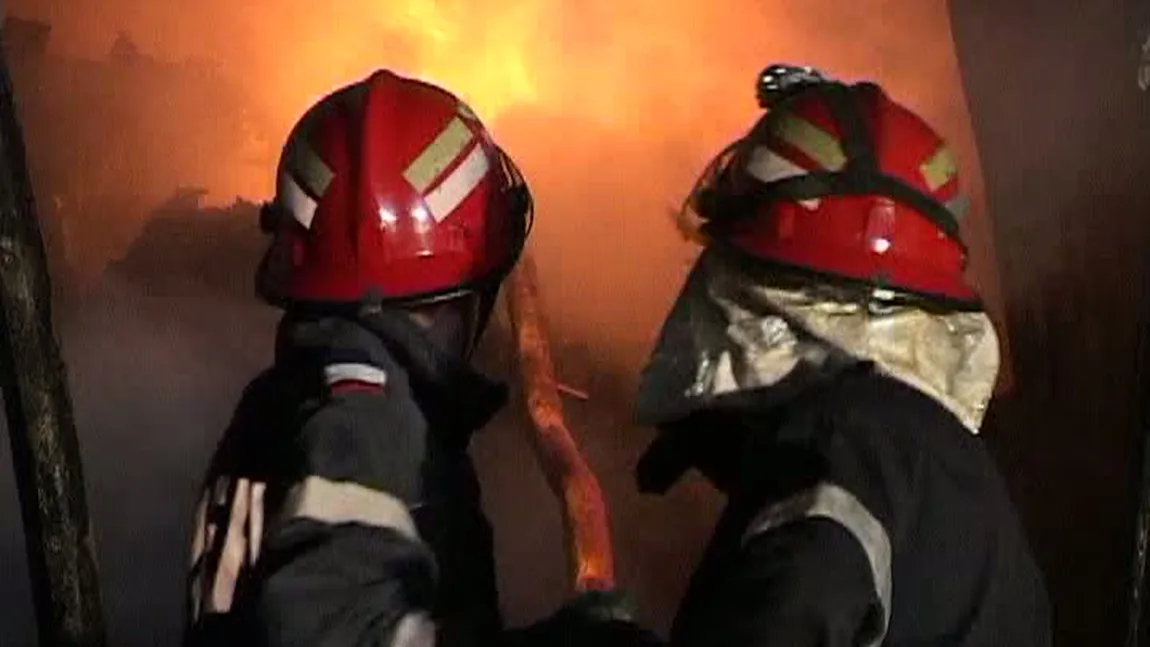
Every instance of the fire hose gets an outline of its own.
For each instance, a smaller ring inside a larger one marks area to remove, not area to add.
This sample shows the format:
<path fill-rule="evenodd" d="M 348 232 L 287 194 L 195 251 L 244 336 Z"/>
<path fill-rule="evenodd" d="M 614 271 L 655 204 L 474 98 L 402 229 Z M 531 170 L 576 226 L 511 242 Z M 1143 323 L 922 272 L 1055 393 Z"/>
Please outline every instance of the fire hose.
<path fill-rule="evenodd" d="M 606 591 L 615 587 L 614 559 L 607 511 L 600 485 L 565 423 L 559 385 L 556 378 L 539 297 L 536 266 L 528 249 L 509 278 L 507 294 L 508 309 L 517 346 L 525 403 L 533 425 L 532 445 L 551 489 L 559 499 L 563 512 L 564 534 L 575 592 Z"/>

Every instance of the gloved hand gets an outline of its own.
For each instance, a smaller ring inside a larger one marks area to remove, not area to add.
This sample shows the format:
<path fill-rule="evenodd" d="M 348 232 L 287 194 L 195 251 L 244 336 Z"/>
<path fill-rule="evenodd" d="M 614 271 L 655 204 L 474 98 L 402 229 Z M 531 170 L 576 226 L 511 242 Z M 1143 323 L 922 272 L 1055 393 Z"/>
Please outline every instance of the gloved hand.
<path fill-rule="evenodd" d="M 642 493 L 663 494 L 690 469 L 696 469 L 719 490 L 729 495 L 744 487 L 747 474 L 754 474 L 764 452 L 756 445 L 769 441 L 770 429 L 777 422 L 768 415 L 756 417 L 736 411 L 704 411 L 675 422 L 661 426 L 659 435 L 642 455 L 636 468 L 637 485 Z"/>
<path fill-rule="evenodd" d="M 724 405 L 697 411 L 681 419 L 659 426 L 659 434 L 642 456 L 636 468 L 636 476 L 640 492 L 663 494 L 689 469 L 697 469 L 718 489 L 729 496 L 761 490 L 764 481 L 772 479 L 776 471 L 771 465 L 787 466 L 786 471 L 794 471 L 799 461 L 808 460 L 808 455 L 802 447 L 792 450 L 791 446 L 779 443 L 777 434 L 794 408 L 805 406 L 817 407 L 824 389 L 844 378 L 871 372 L 872 365 L 857 362 L 852 365 L 822 374 L 801 367 L 784 381 L 768 390 L 747 391 L 727 398 Z M 810 466 L 811 473 L 817 473 L 818 466 Z"/>

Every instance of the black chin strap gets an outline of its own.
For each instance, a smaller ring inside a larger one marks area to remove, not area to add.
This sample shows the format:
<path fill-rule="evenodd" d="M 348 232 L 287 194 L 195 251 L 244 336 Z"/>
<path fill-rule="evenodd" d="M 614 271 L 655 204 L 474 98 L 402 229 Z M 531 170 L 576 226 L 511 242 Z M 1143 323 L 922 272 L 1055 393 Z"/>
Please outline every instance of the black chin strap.
<path fill-rule="evenodd" d="M 817 172 L 764 184 L 752 190 L 751 197 L 757 200 L 782 200 L 799 201 L 834 196 L 882 195 L 911 208 L 929 219 L 952 240 L 961 246 L 965 254 L 967 248 L 961 239 L 958 223 L 951 213 L 934 199 L 899 179 L 882 173 L 862 173 L 846 170 L 837 172 Z"/>

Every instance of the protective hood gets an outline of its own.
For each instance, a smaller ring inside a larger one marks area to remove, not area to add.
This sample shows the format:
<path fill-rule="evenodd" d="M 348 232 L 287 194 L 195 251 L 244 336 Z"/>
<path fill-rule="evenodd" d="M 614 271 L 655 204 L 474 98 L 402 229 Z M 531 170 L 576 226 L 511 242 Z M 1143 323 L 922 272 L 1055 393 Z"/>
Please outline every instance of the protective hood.
<path fill-rule="evenodd" d="M 641 380 L 638 401 L 638 418 L 643 425 L 664 425 L 699 410 L 750 397 L 769 406 L 783 403 L 791 397 L 850 368 L 869 362 L 879 371 L 930 396 L 953 413 L 973 433 L 978 433 L 997 378 L 1000 347 L 992 324 L 984 312 L 931 313 L 908 305 L 880 307 L 850 300 L 839 290 L 817 283 L 801 289 L 770 288 L 711 249 L 701 254 L 669 316 Z"/>

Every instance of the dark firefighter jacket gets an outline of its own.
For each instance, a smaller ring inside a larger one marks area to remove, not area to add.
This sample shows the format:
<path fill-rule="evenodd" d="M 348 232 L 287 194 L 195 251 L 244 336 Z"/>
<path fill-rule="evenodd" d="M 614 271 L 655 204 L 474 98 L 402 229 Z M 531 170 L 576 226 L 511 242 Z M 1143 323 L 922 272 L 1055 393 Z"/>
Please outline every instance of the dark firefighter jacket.
<path fill-rule="evenodd" d="M 506 390 L 466 368 L 443 360 L 405 335 L 392 335 L 385 344 L 356 324 L 285 324 L 281 325 L 276 365 L 255 379 L 245 391 L 211 465 L 195 520 L 188 594 L 186 645 L 419 645 L 434 627 L 441 641 L 455 645 L 487 645 L 501 628 L 496 594 L 491 531 L 480 507 L 479 486 L 466 448 L 472 432 L 485 424 L 506 401 Z"/>
<path fill-rule="evenodd" d="M 984 447 L 951 413 L 918 391 L 862 366 L 805 389 L 785 404 L 764 409 L 752 391 L 665 428 L 664 434 L 688 433 L 695 437 L 736 439 L 724 454 L 702 458 L 709 472 L 719 471 L 731 499 L 674 627 L 673 641 L 676 645 L 853 647 L 857 645 L 987 647 L 996 646 L 1037 647 L 1050 645 L 1046 591 L 1003 483 Z"/>
<path fill-rule="evenodd" d="M 663 430 L 668 439 L 683 430 L 729 448 L 710 463 L 725 470 L 731 500 L 675 625 L 671 643 L 684 646 L 840 647 L 861 645 L 1048 646 L 1046 593 L 1002 484 L 985 450 L 952 414 L 925 395 L 862 364 L 817 382 L 766 408 L 753 390 L 686 417 Z M 440 460 L 426 420 L 409 386 L 408 372 L 383 352 L 371 359 L 387 376 L 382 389 L 338 390 L 313 399 L 278 424 L 292 439 L 280 468 L 250 482 L 267 482 L 258 523 L 250 513 L 237 526 L 235 514 L 205 532 L 225 547 L 207 581 L 219 585 L 222 573 L 244 572 L 223 595 L 210 605 L 193 594 L 193 606 L 228 610 L 210 644 L 225 644 L 219 632 L 243 636 L 246 644 L 311 647 L 497 644 L 648 645 L 651 636 L 639 630 L 587 631 L 588 619 L 562 614 L 533 642 L 501 642 L 483 610 L 494 606 L 489 538 L 470 545 L 473 514 L 449 523 L 457 511 L 438 501 L 452 500 Z M 227 537 L 246 533 L 250 540 L 230 558 Z M 451 525 L 463 528 L 455 545 L 442 540 Z M 444 510 L 434 523 L 421 521 L 428 508 Z M 248 568 L 221 567 L 229 559 Z M 482 581 L 479 587 L 461 585 L 463 580 Z"/>
<path fill-rule="evenodd" d="M 665 491 L 687 468 L 697 468 L 729 496 L 729 504 L 673 628 L 675 645 L 755 646 L 865 646 L 1040 647 L 1051 643 L 1045 588 L 1000 475 L 977 435 L 998 367 L 998 346 L 992 323 L 983 312 L 924 309 L 912 304 L 869 301 L 839 286 L 810 279 L 787 282 L 754 270 L 714 249 L 702 253 L 665 323 L 642 379 L 637 404 L 640 420 L 662 431 L 638 466 L 639 485 L 645 491 Z"/>

